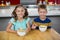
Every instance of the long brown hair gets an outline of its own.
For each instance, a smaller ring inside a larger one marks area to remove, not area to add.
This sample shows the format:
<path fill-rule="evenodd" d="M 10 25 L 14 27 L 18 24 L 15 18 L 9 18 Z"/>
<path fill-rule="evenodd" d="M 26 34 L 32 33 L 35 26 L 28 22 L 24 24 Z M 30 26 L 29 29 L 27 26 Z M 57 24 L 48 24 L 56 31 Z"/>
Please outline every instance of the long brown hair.
<path fill-rule="evenodd" d="M 23 18 L 27 18 L 28 14 L 27 9 L 22 5 L 20 4 L 16 6 L 12 13 L 13 16 L 16 22 L 17 18 L 18 20 L 17 15 L 15 11 L 18 7 L 23 7 L 25 10 L 25 14 L 24 12 L 25 16 L 24 14 Z"/>

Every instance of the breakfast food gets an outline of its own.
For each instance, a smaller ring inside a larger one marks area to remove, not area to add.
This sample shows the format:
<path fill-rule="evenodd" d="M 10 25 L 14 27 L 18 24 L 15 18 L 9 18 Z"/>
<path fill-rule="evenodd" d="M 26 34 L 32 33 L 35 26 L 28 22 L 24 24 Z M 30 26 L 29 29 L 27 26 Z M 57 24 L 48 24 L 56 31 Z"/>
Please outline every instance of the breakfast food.
<path fill-rule="evenodd" d="M 41 25 L 40 24 L 39 29 L 41 32 L 45 32 L 47 30 L 47 26 L 43 25 Z"/>
<path fill-rule="evenodd" d="M 18 35 L 21 36 L 25 36 L 26 34 L 25 29 L 24 31 L 21 27 L 17 32 Z"/>
<path fill-rule="evenodd" d="M 20 32 L 24 32 L 25 30 L 24 31 L 21 27 L 18 31 Z"/>
<path fill-rule="evenodd" d="M 42 25 L 38 26 L 41 27 L 46 27 L 48 26 Z"/>

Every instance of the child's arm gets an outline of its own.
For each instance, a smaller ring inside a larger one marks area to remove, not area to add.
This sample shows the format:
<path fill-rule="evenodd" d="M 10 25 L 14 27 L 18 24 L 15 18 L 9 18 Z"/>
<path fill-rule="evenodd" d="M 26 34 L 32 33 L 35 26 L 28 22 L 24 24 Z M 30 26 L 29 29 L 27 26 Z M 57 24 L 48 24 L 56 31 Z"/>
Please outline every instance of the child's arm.
<path fill-rule="evenodd" d="M 52 23 L 50 22 L 47 28 L 47 29 L 51 29 L 51 27 Z"/>
<path fill-rule="evenodd" d="M 16 33 L 16 31 L 12 30 L 11 31 L 12 23 L 9 23 L 6 29 L 7 32 L 11 32 Z"/>
<path fill-rule="evenodd" d="M 31 30 L 29 21 L 27 24 L 27 28 L 26 31 L 27 33 Z"/>

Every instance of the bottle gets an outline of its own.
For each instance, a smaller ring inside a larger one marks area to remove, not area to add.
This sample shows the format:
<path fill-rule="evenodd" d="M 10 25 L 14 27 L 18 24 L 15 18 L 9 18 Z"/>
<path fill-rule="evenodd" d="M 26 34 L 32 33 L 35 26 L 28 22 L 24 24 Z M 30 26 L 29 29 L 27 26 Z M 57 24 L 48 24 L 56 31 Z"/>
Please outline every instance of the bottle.
<path fill-rule="evenodd" d="M 6 5 L 9 6 L 10 5 L 10 1 L 6 1 Z"/>
<path fill-rule="evenodd" d="M 40 0 L 38 4 L 38 5 L 42 5 L 42 0 Z"/>
<path fill-rule="evenodd" d="M 1 3 L 2 6 L 4 6 L 4 1 L 2 0 Z"/>
<path fill-rule="evenodd" d="M 43 1 L 43 4 L 46 5 L 46 3 L 47 2 Z"/>
<path fill-rule="evenodd" d="M 48 4 L 48 0 L 45 0 L 47 4 Z"/>
<path fill-rule="evenodd" d="M 48 0 L 44 0 L 43 3 L 45 6 L 48 2 Z"/>
<path fill-rule="evenodd" d="M 55 1 L 55 5 L 57 5 L 56 0 Z"/>

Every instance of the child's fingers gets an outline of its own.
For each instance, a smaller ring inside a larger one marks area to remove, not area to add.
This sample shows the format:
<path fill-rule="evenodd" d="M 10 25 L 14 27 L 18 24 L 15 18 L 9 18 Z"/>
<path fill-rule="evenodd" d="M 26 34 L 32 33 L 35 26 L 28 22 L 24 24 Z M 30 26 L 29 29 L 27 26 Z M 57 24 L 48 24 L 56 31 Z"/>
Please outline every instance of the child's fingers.
<path fill-rule="evenodd" d="M 37 27 L 32 27 L 32 29 L 35 29 Z"/>
<path fill-rule="evenodd" d="M 29 31 L 28 27 L 25 31 L 27 34 Z"/>

